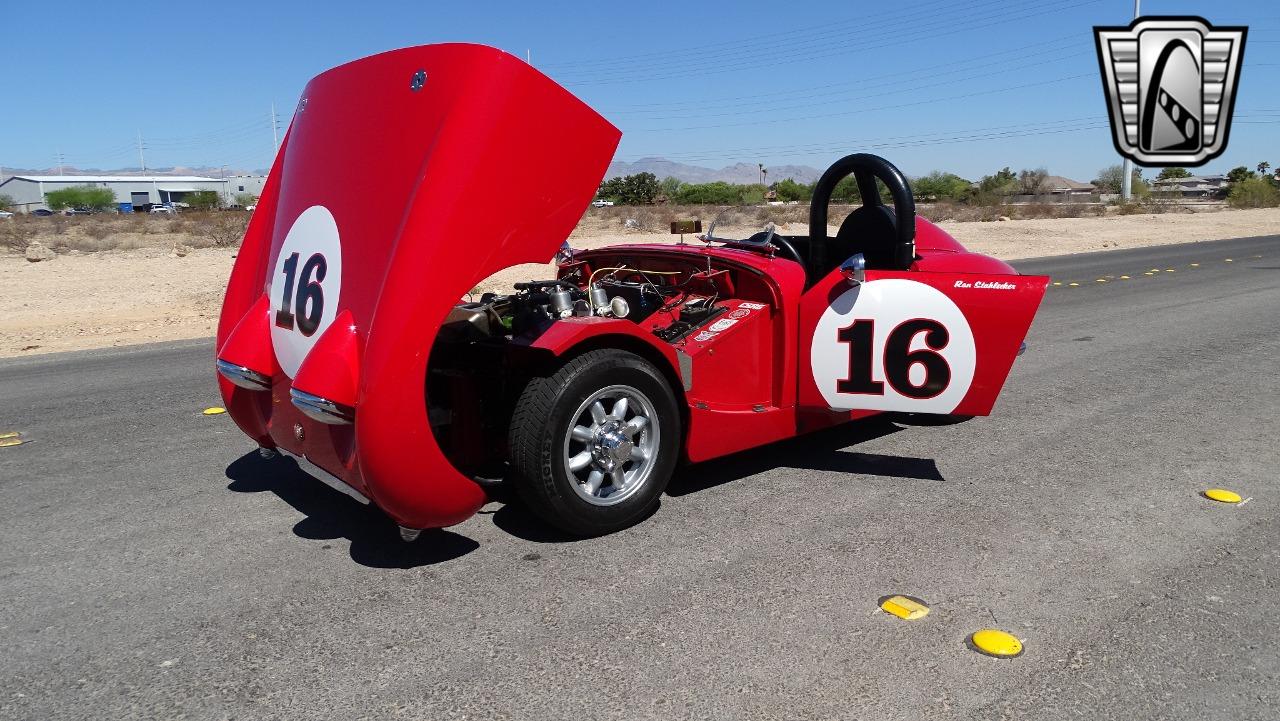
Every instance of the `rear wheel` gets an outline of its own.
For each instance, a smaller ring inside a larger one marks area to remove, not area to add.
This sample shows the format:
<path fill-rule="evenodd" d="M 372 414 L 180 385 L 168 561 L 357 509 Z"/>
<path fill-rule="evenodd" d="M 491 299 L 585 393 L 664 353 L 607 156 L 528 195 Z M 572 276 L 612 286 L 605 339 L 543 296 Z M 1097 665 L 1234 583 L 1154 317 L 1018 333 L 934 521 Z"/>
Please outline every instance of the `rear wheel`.
<path fill-rule="evenodd" d="M 657 504 L 676 464 L 681 432 L 676 398 L 660 372 L 641 357 L 620 350 L 597 350 L 575 357 L 549 377 L 532 379 L 515 405 L 509 434 L 511 462 L 516 474 L 516 490 L 525 502 L 548 523 L 575 535 L 598 535 L 622 529 L 644 518 Z"/>

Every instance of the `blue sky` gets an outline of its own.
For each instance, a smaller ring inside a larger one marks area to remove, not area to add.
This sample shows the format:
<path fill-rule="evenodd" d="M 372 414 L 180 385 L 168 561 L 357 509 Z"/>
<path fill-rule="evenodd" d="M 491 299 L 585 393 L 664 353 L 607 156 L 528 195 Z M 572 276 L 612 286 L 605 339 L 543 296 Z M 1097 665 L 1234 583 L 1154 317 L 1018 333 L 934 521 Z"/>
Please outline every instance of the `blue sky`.
<path fill-rule="evenodd" d="M 1038 167 L 1085 181 L 1118 159 L 1110 143 L 1091 29 L 1095 24 L 1127 24 L 1133 12 L 1130 0 L 913 0 L 909 2 L 751 2 L 733 1 L 672 3 L 659 14 L 652 3 L 183 2 L 137 15 L 113 3 L 65 3 L 54 16 L 38 3 L 14 2 L 5 11 L 0 46 L 8 60 L 0 123 L 0 167 L 54 167 L 60 153 L 68 166 L 110 168 L 138 165 L 137 132 L 143 133 L 148 166 L 268 167 L 272 152 L 271 103 L 287 117 L 307 79 L 328 67 L 384 49 L 443 41 L 478 41 L 524 56 L 603 113 L 625 132 L 617 158 L 627 161 L 654 155 L 713 168 L 735 162 L 824 166 L 842 154 L 871 148 L 914 176 L 943 168 L 973 178 L 1003 166 Z M 1280 6 L 1273 0 L 1237 0 L 1213 4 L 1183 0 L 1143 0 L 1145 15 L 1203 14 L 1214 25 L 1247 24 L 1250 31 L 1229 148 L 1208 170 L 1280 159 Z"/>

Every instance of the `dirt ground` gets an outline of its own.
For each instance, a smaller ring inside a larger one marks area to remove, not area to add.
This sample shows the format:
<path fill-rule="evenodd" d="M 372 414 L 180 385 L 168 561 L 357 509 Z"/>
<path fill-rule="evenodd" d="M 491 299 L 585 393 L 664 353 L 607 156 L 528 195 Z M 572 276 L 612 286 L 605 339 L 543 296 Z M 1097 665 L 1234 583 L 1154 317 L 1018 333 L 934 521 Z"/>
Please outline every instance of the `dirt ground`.
<path fill-rule="evenodd" d="M 237 250 L 233 248 L 198 248 L 179 258 L 162 247 L 78 254 L 58 254 L 54 259 L 31 264 L 20 254 L 0 253 L 0 357 L 5 357 L 211 336 L 215 329 L 223 291 Z M 1019 220 L 999 222 L 944 222 L 940 225 L 970 249 L 1008 260 L 1024 258 L 1280 233 L 1280 208 L 1213 212 Z M 675 242 L 670 235 L 584 222 L 569 240 L 574 247 L 591 248 L 626 242 Z M 550 264 L 508 268 L 479 284 L 483 290 L 506 290 L 516 280 L 551 277 Z M 743 226 L 716 229 L 717 236 L 745 237 L 760 228 Z M 783 226 L 783 233 L 803 234 L 807 229 L 799 223 Z"/>

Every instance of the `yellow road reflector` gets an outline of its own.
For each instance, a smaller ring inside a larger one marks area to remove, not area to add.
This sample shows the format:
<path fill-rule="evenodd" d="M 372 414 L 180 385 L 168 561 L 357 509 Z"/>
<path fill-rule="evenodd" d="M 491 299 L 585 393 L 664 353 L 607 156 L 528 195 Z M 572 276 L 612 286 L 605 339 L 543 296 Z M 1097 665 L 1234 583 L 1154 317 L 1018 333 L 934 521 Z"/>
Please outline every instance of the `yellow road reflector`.
<path fill-rule="evenodd" d="M 1072 282 L 1068 284 L 1070 285 L 1068 286 L 1075 287 L 1079 286 L 1079 282 Z"/>
<path fill-rule="evenodd" d="M 1231 258 L 1227 258 L 1226 257 L 1225 262 L 1233 262 L 1233 259 Z"/>
<path fill-rule="evenodd" d="M 1107 279 L 1103 278 L 1099 278 L 1095 280 L 1097 281 L 1095 282 L 1103 283 L 1107 282 Z"/>
<path fill-rule="evenodd" d="M 9 437 L 7 438 L 0 438 L 0 448 L 17 446 L 25 443 L 26 441 L 19 437 Z"/>
<path fill-rule="evenodd" d="M 1171 269 L 1166 269 L 1165 272 L 1171 273 L 1176 272 L 1175 269 L 1169 268 Z"/>
<path fill-rule="evenodd" d="M 915 620 L 926 616 L 930 609 L 922 602 L 906 596 L 894 595 L 882 600 L 879 608 L 904 620 Z"/>
<path fill-rule="evenodd" d="M 1201 265 L 1198 263 L 1192 263 L 1191 262 L 1190 267 L 1198 267 Z"/>
<path fill-rule="evenodd" d="M 1160 272 L 1160 269 L 1158 268 L 1154 268 L 1150 270 L 1153 273 Z"/>
<path fill-rule="evenodd" d="M 1061 286 L 1063 285 L 1062 282 L 1053 282 L 1052 285 L 1057 286 Z"/>
<path fill-rule="evenodd" d="M 1153 276 L 1156 274 L 1153 272 L 1145 272 L 1144 274 L 1147 276 Z"/>
<path fill-rule="evenodd" d="M 0 432 L 0 440 L 7 439 L 15 438 L 21 435 L 20 433 L 15 431 L 8 431 L 4 432 Z"/>
<path fill-rule="evenodd" d="M 1209 499 L 1225 503 L 1234 504 L 1240 503 L 1242 499 L 1240 495 L 1229 490 L 1216 488 L 1203 491 L 1204 496 Z"/>
<path fill-rule="evenodd" d="M 1017 638 L 1006 632 L 994 629 L 983 629 L 972 634 L 969 640 L 973 648 L 983 654 L 999 658 L 1011 658 L 1019 656 L 1023 651 L 1023 645 Z"/>
<path fill-rule="evenodd" d="M 226 409 L 222 407 L 215 406 L 204 409 L 202 413 L 205 415 L 216 415 L 225 413 Z"/>
<path fill-rule="evenodd" d="M 1130 279 L 1130 276 L 1128 275 L 1122 275 L 1118 277 L 1121 279 Z"/>

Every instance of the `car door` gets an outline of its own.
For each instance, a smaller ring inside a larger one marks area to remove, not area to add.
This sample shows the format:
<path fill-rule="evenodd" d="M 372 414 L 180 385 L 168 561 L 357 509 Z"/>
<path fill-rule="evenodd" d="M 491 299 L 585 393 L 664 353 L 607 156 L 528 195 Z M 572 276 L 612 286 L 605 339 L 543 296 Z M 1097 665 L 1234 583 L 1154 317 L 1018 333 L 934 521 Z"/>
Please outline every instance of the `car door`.
<path fill-rule="evenodd" d="M 989 414 L 1030 326 L 1049 280 L 1047 276 L 1035 276 L 937 272 L 868 270 L 862 283 L 850 282 L 837 269 L 807 291 L 800 305 L 799 403 L 801 412 L 838 412 L 831 420 L 864 414 L 857 411 L 885 411 L 968 416 Z"/>

